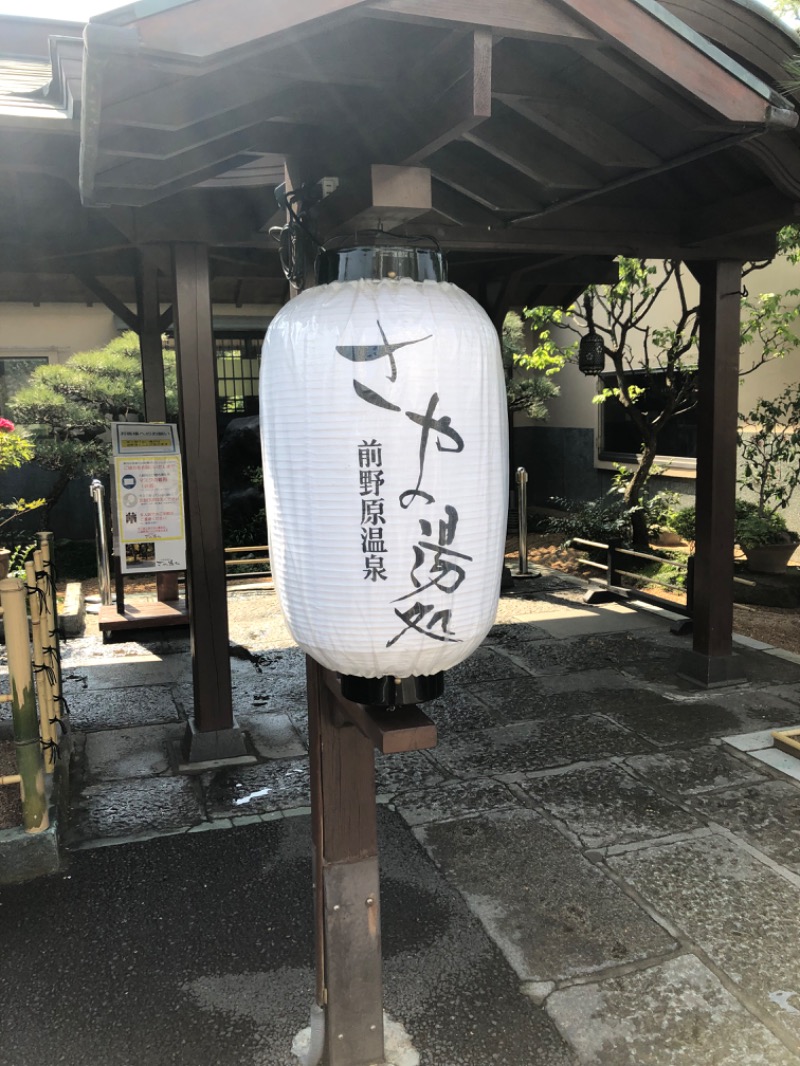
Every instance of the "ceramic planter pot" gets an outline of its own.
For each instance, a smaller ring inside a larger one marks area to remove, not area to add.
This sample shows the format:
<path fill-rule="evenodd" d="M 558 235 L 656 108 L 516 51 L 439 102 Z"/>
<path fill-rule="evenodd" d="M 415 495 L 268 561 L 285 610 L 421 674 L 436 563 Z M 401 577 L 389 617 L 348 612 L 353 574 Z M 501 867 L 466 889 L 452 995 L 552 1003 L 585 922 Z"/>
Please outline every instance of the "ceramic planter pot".
<path fill-rule="evenodd" d="M 792 556 L 799 546 L 797 542 L 784 542 L 757 546 L 747 549 L 743 548 L 747 561 L 748 569 L 757 573 L 780 573 L 786 570 Z"/>

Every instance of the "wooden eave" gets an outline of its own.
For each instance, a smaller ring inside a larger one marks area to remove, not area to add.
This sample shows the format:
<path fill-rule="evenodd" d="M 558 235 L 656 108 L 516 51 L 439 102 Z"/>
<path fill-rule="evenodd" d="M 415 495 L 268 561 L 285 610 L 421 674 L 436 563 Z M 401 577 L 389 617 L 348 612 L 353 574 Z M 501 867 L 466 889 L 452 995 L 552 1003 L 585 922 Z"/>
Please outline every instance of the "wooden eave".
<path fill-rule="evenodd" d="M 692 203 L 673 194 L 672 203 L 638 204 L 636 220 L 606 206 L 616 194 L 722 152 L 732 166 L 752 142 L 760 175 L 741 193 L 767 191 L 772 179 L 789 202 L 800 195 L 792 164 L 799 157 L 793 106 L 759 74 L 652 0 L 361 0 L 305 0 L 288 8 L 252 0 L 196 0 L 191 3 L 141 3 L 92 21 L 86 29 L 80 187 L 84 203 L 142 208 L 172 202 L 199 185 L 224 186 L 241 166 L 258 169 L 258 157 L 295 159 L 307 182 L 335 175 L 341 188 L 318 208 L 317 223 L 322 238 L 377 220 L 381 214 L 369 200 L 369 169 L 375 164 L 422 167 L 431 172 L 431 204 L 416 220 L 434 225 L 444 243 L 549 252 L 562 229 L 574 253 L 692 249 Z M 598 225 L 580 235 L 594 205 Z M 736 237 L 734 217 L 720 247 Z M 773 225 L 775 199 L 762 229 Z M 398 224 L 398 217 L 384 212 L 380 221 Z M 748 242 L 759 229 L 756 222 L 747 231 Z"/>

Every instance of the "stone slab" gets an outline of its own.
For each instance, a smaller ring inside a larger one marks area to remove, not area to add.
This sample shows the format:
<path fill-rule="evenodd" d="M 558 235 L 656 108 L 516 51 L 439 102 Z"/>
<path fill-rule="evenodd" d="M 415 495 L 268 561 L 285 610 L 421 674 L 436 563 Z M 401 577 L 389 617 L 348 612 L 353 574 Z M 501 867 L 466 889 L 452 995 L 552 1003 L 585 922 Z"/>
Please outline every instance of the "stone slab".
<path fill-rule="evenodd" d="M 800 959 L 794 927 L 800 893 L 797 881 L 788 879 L 727 838 L 710 832 L 702 838 L 645 849 L 608 859 L 609 866 L 628 881 L 656 911 L 673 923 L 719 967 L 757 1009 L 800 1039 L 800 1010 L 780 1004 L 777 992 L 800 993 Z"/>
<path fill-rule="evenodd" d="M 580 761 L 597 761 L 619 755 L 639 753 L 652 750 L 649 745 L 601 716 L 590 715 L 519 723 L 469 735 L 444 738 L 432 752 L 432 756 L 448 773 L 459 777 L 488 776 L 523 773 L 528 771 L 566 765 Z"/>
<path fill-rule="evenodd" d="M 605 765 L 526 778 L 520 785 L 534 802 L 560 821 L 576 836 L 584 848 L 598 848 L 635 842 L 692 831 L 701 824 L 696 817 L 656 793 L 615 765 Z"/>
<path fill-rule="evenodd" d="M 448 672 L 448 680 L 457 685 L 467 685 L 489 680 L 525 676 L 526 672 L 520 665 L 494 647 L 483 646 L 478 648 L 475 652 Z"/>
<path fill-rule="evenodd" d="M 93 690 L 79 688 L 75 691 L 68 691 L 67 699 L 72 727 L 80 731 L 113 730 L 123 727 L 140 726 L 180 721 L 180 713 L 169 685 L 145 686 L 130 688 Z"/>
<path fill-rule="evenodd" d="M 71 846 L 92 842 L 174 832 L 191 827 L 205 820 L 206 815 L 198 794 L 188 778 L 159 777 L 152 778 L 104 782 L 84 789 L 74 803 L 70 828 L 67 839 Z"/>
<path fill-rule="evenodd" d="M 625 679 L 615 672 L 616 687 L 595 686 L 590 678 L 581 687 L 553 686 L 547 683 L 560 679 L 553 675 L 509 682 L 494 682 L 479 689 L 480 697 L 492 708 L 499 723 L 548 718 L 563 718 L 578 714 L 587 715 L 595 713 L 609 714 L 616 710 L 628 709 L 638 711 L 643 707 L 669 709 L 670 701 L 643 686 L 625 685 Z M 586 674 L 603 674 L 603 671 L 586 671 Z M 581 674 L 567 675 L 573 679 L 581 677 Z"/>
<path fill-rule="evenodd" d="M 606 713 L 621 725 L 629 729 L 658 747 L 678 747 L 689 746 L 736 730 L 742 723 L 742 719 L 732 707 L 723 704 L 692 700 L 668 700 L 652 699 L 645 695 L 628 705 L 608 706 Z"/>
<path fill-rule="evenodd" d="M 721 738 L 724 744 L 737 750 L 744 752 L 750 752 L 773 747 L 772 729 L 766 730 L 759 730 L 747 733 L 728 736 Z"/>
<path fill-rule="evenodd" d="M 409 825 L 419 825 L 431 822 L 446 821 L 501 808 L 519 807 L 519 802 L 504 784 L 490 779 L 479 779 L 467 781 L 448 781 L 437 787 L 403 793 L 396 801 L 397 809 Z"/>
<path fill-rule="evenodd" d="M 237 715 L 237 720 L 241 729 L 246 732 L 259 756 L 270 759 L 287 759 L 304 757 L 307 752 L 306 747 L 287 715 L 278 713 L 255 713 Z"/>
<path fill-rule="evenodd" d="M 658 617 L 617 604 L 609 604 L 601 606 L 586 606 L 571 609 L 564 618 L 543 617 L 536 625 L 552 637 L 559 638 L 622 632 L 664 625 Z"/>
<path fill-rule="evenodd" d="M 551 827 L 529 810 L 495 811 L 478 817 L 416 828 L 415 833 L 450 881 L 456 885 L 522 981 L 542 981 L 562 979 L 649 957 L 674 948 L 673 939 L 612 882 Z"/>
<path fill-rule="evenodd" d="M 753 752 L 752 756 L 761 762 L 791 779 L 800 782 L 800 759 L 778 749 L 773 748 Z"/>
<path fill-rule="evenodd" d="M 547 639 L 549 634 L 537 624 L 518 621 L 520 622 L 507 622 L 494 624 L 484 641 L 484 646 L 496 645 L 505 647 L 512 646 L 518 643 L 525 643 L 536 640 Z"/>
<path fill-rule="evenodd" d="M 163 726 L 145 726 L 136 728 L 101 731 L 88 734 L 85 747 L 86 777 L 89 782 L 153 777 L 166 773 L 170 764 L 168 748 L 169 741 L 180 735 L 180 727 L 171 729 Z"/>
<path fill-rule="evenodd" d="M 624 761 L 625 766 L 644 781 L 664 792 L 681 797 L 762 781 L 765 776 L 741 760 L 728 755 L 720 745 L 706 744 L 692 749 L 663 753 L 627 757 Z"/>
<path fill-rule="evenodd" d="M 2 1061 L 10 1066 L 132 1066 L 298 1066 L 291 1052 L 292 1037 L 307 1024 L 314 993 L 310 818 L 293 818 L 211 832 L 194 832 L 130 845 L 75 852 L 67 876 L 43 879 L 35 889 L 14 886 L 0 889 L 0 914 L 15 916 L 4 924 L 0 995 L 3 1006 Z M 519 993 L 517 978 L 460 897 L 425 855 L 397 815 L 379 811 L 382 846 L 382 923 L 385 1009 L 404 1024 L 425 1066 L 575 1066 L 575 1059 L 544 1010 Z M 53 924 L 41 916 L 69 916 L 59 927 L 58 950 L 53 951 Z M 31 1011 L 46 990 L 70 990 L 49 996 L 47 1011 Z"/>
<path fill-rule="evenodd" d="M 130 656 L 118 655 L 101 660 L 74 662 L 62 657 L 66 695 L 69 699 L 71 692 L 78 692 L 80 687 L 93 692 L 116 688 L 132 689 L 137 687 L 168 684 L 179 680 L 190 667 L 190 659 L 182 653 L 162 657 L 134 655 Z"/>
<path fill-rule="evenodd" d="M 306 806 L 310 803 L 308 760 L 284 759 L 271 761 L 254 766 L 219 771 L 201 778 L 209 816 L 213 819 L 228 818 L 238 815 L 257 814 Z"/>
<path fill-rule="evenodd" d="M 417 791 L 440 783 L 445 779 L 440 769 L 425 751 L 386 755 L 375 753 L 375 766 L 376 792 L 381 797 L 387 798 L 409 791 Z"/>
<path fill-rule="evenodd" d="M 696 796 L 692 800 L 694 808 L 705 818 L 723 826 L 777 862 L 800 874 L 800 789 L 787 782 L 768 780 L 745 787 Z"/>
<path fill-rule="evenodd" d="M 525 684 L 522 680 L 518 682 L 491 682 L 470 687 L 451 685 L 446 677 L 444 694 L 437 699 L 423 704 L 421 709 L 435 722 L 439 736 L 473 731 L 488 728 L 498 723 L 496 717 L 488 707 L 483 697 L 485 692 L 500 684 Z"/>
<path fill-rule="evenodd" d="M 694 956 L 684 955 L 648 969 L 596 983 L 576 986 L 552 993 L 547 1001 L 547 1010 L 562 1034 L 576 1050 L 581 1062 L 596 1066 L 698 1066 L 712 1063 L 716 1066 L 793 1066 L 798 1059 L 782 1044 L 727 991 L 715 975 Z"/>

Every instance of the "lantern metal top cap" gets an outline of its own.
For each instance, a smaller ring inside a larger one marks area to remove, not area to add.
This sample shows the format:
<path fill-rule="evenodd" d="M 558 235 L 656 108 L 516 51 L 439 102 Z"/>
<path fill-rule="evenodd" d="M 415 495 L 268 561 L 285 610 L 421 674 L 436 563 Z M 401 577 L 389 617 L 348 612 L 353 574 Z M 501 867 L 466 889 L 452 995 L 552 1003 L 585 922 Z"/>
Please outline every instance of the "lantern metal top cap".
<path fill-rule="evenodd" d="M 442 252 L 437 249 L 389 244 L 374 244 L 321 252 L 317 262 L 317 280 L 319 284 L 360 280 L 398 280 L 406 278 L 416 281 L 445 281 L 447 277 L 446 261 Z"/>

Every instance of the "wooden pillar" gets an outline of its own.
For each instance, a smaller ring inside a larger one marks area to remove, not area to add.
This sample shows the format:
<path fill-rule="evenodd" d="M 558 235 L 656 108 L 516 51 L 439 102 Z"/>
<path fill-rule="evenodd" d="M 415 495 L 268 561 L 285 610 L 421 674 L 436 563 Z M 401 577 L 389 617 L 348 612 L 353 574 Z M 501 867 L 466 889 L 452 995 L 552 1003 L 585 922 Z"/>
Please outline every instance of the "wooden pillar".
<path fill-rule="evenodd" d="M 379 876 L 373 742 L 346 717 L 348 701 L 334 695 L 339 679 L 308 657 L 307 668 L 316 930 L 316 999 L 325 1010 L 325 1066 L 370 1066 L 384 1061 Z"/>
<path fill-rule="evenodd" d="M 145 420 L 149 422 L 166 422 L 167 417 L 158 282 L 158 267 L 140 250 L 139 257 L 139 271 L 137 277 L 137 304 L 142 372 Z M 157 599 L 162 602 L 172 602 L 178 600 L 178 571 L 156 574 Z"/>
<path fill-rule="evenodd" d="M 741 262 L 724 260 L 688 264 L 700 284 L 700 306 L 696 507 L 696 548 L 694 586 L 693 647 L 683 672 L 705 686 L 722 685 L 740 679 L 741 672 L 732 653 L 733 614 L 733 559 L 735 514 L 739 377 L 741 286 Z"/>
<path fill-rule="evenodd" d="M 187 594 L 189 605 L 194 691 L 194 718 L 189 726 L 183 748 L 183 756 L 192 763 L 240 757 L 245 754 L 244 740 L 233 718 L 218 451 L 213 337 L 207 247 L 189 243 L 173 245 L 177 366 L 187 532 Z"/>
<path fill-rule="evenodd" d="M 158 268 L 140 251 L 139 272 L 137 276 L 137 302 L 144 399 L 145 419 L 149 422 L 166 422 L 166 404 L 158 284 Z"/>

